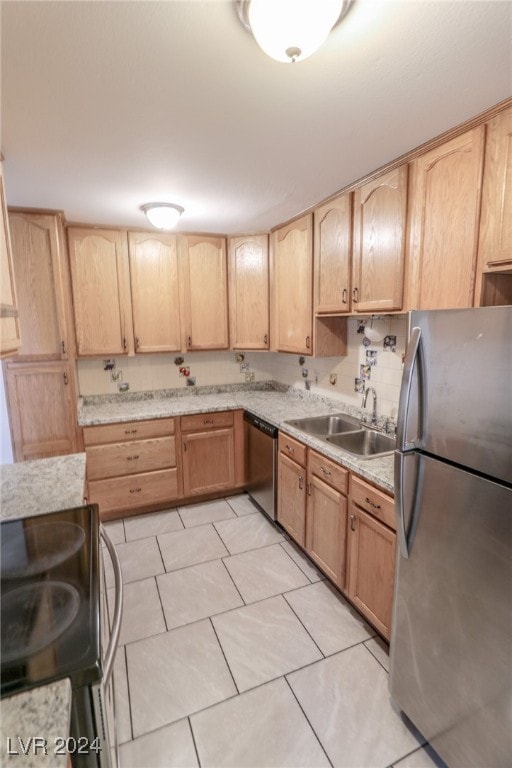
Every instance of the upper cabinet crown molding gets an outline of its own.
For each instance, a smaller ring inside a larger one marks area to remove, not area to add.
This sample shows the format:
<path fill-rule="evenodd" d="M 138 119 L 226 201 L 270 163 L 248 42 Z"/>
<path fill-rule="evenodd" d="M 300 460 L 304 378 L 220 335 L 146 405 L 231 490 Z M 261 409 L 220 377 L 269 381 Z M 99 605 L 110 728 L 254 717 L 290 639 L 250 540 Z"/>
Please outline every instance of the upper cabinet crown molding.
<path fill-rule="evenodd" d="M 127 236 L 126 232 L 113 230 L 68 228 L 69 250 L 77 342 L 77 352 L 79 356 L 123 354 L 133 353 L 132 317 L 130 295 Z"/>
<path fill-rule="evenodd" d="M 0 357 L 15 355 L 21 344 L 20 333 L 20 327 L 18 315 L 18 307 L 12 258 L 12 252 L 3 179 L 3 167 L 0 160 L 0 275 Z"/>
<path fill-rule="evenodd" d="M 474 296 L 485 126 L 481 125 L 422 155 L 411 163 L 409 240 L 408 245 L 408 309 L 432 309 L 472 307 Z"/>
<path fill-rule="evenodd" d="M 407 166 L 403 165 L 356 189 L 354 195 L 354 228 L 352 278 L 352 309 L 357 312 L 394 311 L 402 309 L 403 297 L 403 279 L 405 256 L 405 242 L 407 207 Z"/>
<path fill-rule="evenodd" d="M 234 349 L 268 349 L 270 333 L 269 328 L 269 252 L 267 235 L 249 235 L 229 238 L 228 243 L 228 273 L 230 329 L 230 346 Z"/>
<path fill-rule="evenodd" d="M 188 235 L 180 238 L 183 270 L 183 290 L 185 323 L 185 337 L 184 348 L 188 350 L 204 350 L 227 349 L 229 345 L 226 238 Z"/>
<path fill-rule="evenodd" d="M 131 291 L 135 348 L 136 353 L 168 352 L 181 350 L 181 333 L 179 287 L 177 235 L 143 231 L 145 232 L 128 232 Z"/>

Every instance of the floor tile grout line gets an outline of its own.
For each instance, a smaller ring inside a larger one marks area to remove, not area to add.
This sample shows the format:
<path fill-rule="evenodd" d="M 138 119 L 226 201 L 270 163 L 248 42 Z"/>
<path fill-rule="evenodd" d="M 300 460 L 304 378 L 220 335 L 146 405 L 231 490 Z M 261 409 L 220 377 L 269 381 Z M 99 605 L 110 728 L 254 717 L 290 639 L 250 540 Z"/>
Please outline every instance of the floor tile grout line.
<path fill-rule="evenodd" d="M 287 539 L 279 544 L 290 558 L 297 566 L 309 580 L 311 584 L 326 580 L 327 578 L 318 568 L 311 560 L 311 566 L 315 568 L 318 572 L 320 574 L 320 578 L 313 581 L 309 575 L 305 571 L 300 564 L 296 562 L 286 549 L 285 550 L 284 544 L 289 543 L 293 543 L 288 539 Z M 305 557 L 307 557 L 306 553 L 303 553 L 301 549 L 300 553 Z"/>
<path fill-rule="evenodd" d="M 366 644 L 369 640 L 373 639 L 380 636 L 376 635 L 375 635 L 362 642 L 364 643 L 363 644 L 367 650 L 380 665 L 389 676 L 389 671 L 380 660 L 377 656 Z"/>
<path fill-rule="evenodd" d="M 293 607 L 286 598 L 286 593 L 281 593 L 281 596 L 288 607 L 292 613 L 296 618 L 307 634 L 311 639 L 314 644 L 318 649 L 324 659 L 326 655 L 320 647 L 315 639 Z"/>
<path fill-rule="evenodd" d="M 240 691 L 236 682 L 235 678 L 223 647 L 211 617 L 207 620 L 209 621 L 215 635 L 216 639 L 221 651 L 233 682 L 237 695 L 240 695 Z"/>
<path fill-rule="evenodd" d="M 201 768 L 201 761 L 197 744 L 194 732 L 191 721 L 191 715 L 187 715 L 187 719 L 192 740 L 199 768 Z"/>
<path fill-rule="evenodd" d="M 236 607 L 239 608 L 244 607 L 248 605 L 244 599 L 232 575 L 224 562 L 224 558 L 219 558 L 221 563 L 229 578 L 233 584 L 236 590 L 239 595 L 243 605 Z M 225 611 L 220 614 L 213 614 L 216 615 L 222 615 L 222 613 L 227 613 L 232 610 L 236 610 L 236 608 L 233 608 Z"/>
<path fill-rule="evenodd" d="M 127 690 L 128 700 L 128 706 L 130 722 L 130 729 L 131 737 L 130 741 L 134 741 L 134 735 L 133 720 L 132 707 L 130 685 L 129 677 L 128 672 L 128 667 L 126 647 L 125 645 L 123 648 L 124 665 L 126 677 Z M 115 689 L 114 691 L 114 698 L 115 696 Z"/>
<path fill-rule="evenodd" d="M 155 576 L 155 580 L 158 597 L 160 602 L 160 606 L 162 611 L 164 622 L 165 627 L 167 632 L 170 631 L 169 628 L 164 608 L 157 577 Z"/>
<path fill-rule="evenodd" d="M 326 749 L 309 718 L 307 715 L 293 689 L 286 675 L 284 675 L 284 680 L 301 711 L 303 715 L 310 727 L 321 748 L 324 753 L 329 764 L 333 768 L 335 768 Z"/>

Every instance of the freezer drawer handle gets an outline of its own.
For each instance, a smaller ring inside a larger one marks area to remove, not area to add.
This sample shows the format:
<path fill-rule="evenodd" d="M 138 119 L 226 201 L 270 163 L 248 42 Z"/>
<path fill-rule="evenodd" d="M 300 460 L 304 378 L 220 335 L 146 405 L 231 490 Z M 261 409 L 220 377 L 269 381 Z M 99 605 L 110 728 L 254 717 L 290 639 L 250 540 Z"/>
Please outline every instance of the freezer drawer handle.
<path fill-rule="evenodd" d="M 367 496 L 364 501 L 370 506 L 375 509 L 380 509 L 382 505 L 372 502 Z"/>

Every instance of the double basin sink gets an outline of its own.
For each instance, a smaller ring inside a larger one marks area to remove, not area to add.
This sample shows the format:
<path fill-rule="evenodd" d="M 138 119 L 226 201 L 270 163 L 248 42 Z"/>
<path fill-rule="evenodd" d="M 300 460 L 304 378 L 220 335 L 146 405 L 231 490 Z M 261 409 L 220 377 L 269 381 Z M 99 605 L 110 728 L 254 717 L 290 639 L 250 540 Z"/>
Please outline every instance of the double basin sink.
<path fill-rule="evenodd" d="M 286 424 L 344 450 L 360 458 L 372 458 L 384 456 L 393 453 L 397 442 L 394 437 L 381 433 L 369 428 L 362 427 L 357 419 L 343 414 L 330 415 L 306 418 L 287 421 Z"/>

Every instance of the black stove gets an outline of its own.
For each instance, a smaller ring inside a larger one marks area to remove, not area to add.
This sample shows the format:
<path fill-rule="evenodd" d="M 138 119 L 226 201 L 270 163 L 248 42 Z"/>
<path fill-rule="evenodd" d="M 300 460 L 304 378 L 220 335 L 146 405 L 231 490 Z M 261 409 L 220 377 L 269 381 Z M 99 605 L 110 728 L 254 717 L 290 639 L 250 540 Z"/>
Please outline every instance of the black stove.
<path fill-rule="evenodd" d="M 0 528 L 1 558 L 1 678 L 0 697 L 69 677 L 74 688 L 97 683 L 101 680 L 99 546 L 99 519 L 97 506 L 90 505 L 52 513 L 2 522 Z"/>

